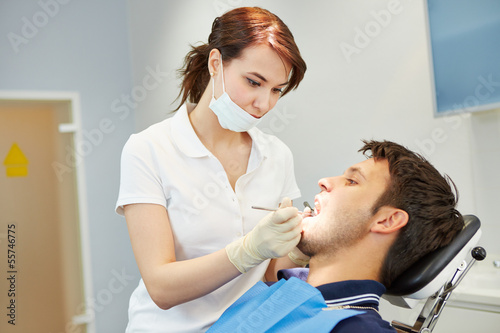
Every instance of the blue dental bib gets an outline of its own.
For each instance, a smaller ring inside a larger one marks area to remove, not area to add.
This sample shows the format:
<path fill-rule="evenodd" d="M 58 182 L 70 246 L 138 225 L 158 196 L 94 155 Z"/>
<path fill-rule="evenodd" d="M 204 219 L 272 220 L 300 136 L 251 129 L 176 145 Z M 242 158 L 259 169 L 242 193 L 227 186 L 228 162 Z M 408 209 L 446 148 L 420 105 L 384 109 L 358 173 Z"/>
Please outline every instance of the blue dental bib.
<path fill-rule="evenodd" d="M 298 278 L 293 277 L 287 280 L 283 279 L 269 287 L 263 282 L 257 283 L 228 308 L 214 325 L 206 333 L 246 332 L 250 333 L 273 332 L 301 333 L 306 332 L 329 333 L 340 321 L 365 312 L 351 309 L 328 309 L 323 297 L 317 289 Z"/>

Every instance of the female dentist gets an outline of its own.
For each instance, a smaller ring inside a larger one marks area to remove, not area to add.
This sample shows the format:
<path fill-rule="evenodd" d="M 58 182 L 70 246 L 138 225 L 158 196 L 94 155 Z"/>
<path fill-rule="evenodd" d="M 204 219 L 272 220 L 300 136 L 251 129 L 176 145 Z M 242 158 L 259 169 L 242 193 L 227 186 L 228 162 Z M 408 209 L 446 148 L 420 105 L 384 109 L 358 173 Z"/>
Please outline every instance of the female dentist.
<path fill-rule="evenodd" d="M 306 70 L 306 65 L 288 28 L 277 16 L 262 8 L 237 8 L 215 19 L 207 44 L 194 47 L 187 55 L 182 69 L 183 81 L 179 95 L 181 102 L 174 116 L 130 137 L 122 151 L 120 192 L 116 207 L 117 212 L 125 216 L 134 253 L 142 279 L 130 298 L 128 332 L 204 332 L 215 322 L 225 309 L 248 289 L 279 265 L 292 265 L 287 256 L 294 249 L 300 238 L 302 217 L 287 199 L 300 197 L 300 192 L 296 184 L 291 151 L 278 139 L 254 127 L 275 105 L 279 98 L 298 86 Z M 281 209 L 269 215 L 250 206 L 278 207 L 282 198 Z"/>

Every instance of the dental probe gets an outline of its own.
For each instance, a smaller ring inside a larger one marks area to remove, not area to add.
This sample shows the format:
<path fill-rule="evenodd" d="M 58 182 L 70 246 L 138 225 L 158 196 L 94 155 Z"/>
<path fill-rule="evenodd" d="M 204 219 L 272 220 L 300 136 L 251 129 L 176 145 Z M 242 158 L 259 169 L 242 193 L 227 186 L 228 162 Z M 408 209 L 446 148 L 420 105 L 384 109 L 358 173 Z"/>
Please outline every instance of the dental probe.
<path fill-rule="evenodd" d="M 303 203 L 305 207 L 311 208 L 310 209 L 311 211 L 314 215 L 314 207 L 313 209 L 307 201 L 303 201 L 305 202 Z"/>
<path fill-rule="evenodd" d="M 278 209 L 273 208 L 269 208 L 257 206 L 251 206 L 252 209 L 255 209 L 269 211 L 275 211 Z M 311 209 L 312 213 L 314 213 L 314 209 L 311 207 L 307 201 L 305 201 L 304 204 L 305 207 L 309 207 Z M 303 213 L 301 212 L 299 211 L 299 213 Z"/>
<path fill-rule="evenodd" d="M 271 208 L 262 207 L 258 206 L 251 206 L 252 209 L 262 210 L 269 211 L 277 211 L 277 209 Z"/>
<path fill-rule="evenodd" d="M 279 210 L 274 208 L 269 208 L 257 206 L 251 206 L 252 209 L 262 210 L 267 211 L 271 211 L 273 212 Z M 298 211 L 298 213 L 302 214 L 304 212 Z"/>

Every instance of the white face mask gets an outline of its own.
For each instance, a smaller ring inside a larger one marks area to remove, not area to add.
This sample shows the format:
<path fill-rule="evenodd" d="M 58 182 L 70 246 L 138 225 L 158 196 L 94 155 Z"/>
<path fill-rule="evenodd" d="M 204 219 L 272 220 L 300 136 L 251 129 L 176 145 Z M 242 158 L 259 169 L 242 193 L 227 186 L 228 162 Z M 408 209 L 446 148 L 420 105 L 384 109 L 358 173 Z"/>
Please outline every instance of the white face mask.
<path fill-rule="evenodd" d="M 243 109 L 233 102 L 225 90 L 223 69 L 221 61 L 221 69 L 223 93 L 217 100 L 214 96 L 215 86 L 215 81 L 212 76 L 212 98 L 209 107 L 216 115 L 221 126 L 226 129 L 236 132 L 246 132 L 255 126 L 260 122 L 261 118 L 255 118 Z"/>

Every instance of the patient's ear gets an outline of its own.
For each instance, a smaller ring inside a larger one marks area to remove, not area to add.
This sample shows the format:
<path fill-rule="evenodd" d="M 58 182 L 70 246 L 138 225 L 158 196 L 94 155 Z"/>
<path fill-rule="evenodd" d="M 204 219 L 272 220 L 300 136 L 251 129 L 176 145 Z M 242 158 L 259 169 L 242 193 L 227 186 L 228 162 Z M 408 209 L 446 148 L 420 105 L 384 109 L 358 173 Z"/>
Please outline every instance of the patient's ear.
<path fill-rule="evenodd" d="M 402 228 L 408 223 L 409 217 L 407 212 L 403 210 L 392 207 L 384 206 L 379 209 L 379 210 L 375 215 L 375 222 L 372 226 L 371 231 L 377 233 L 382 233 L 387 234 L 398 231 Z"/>

